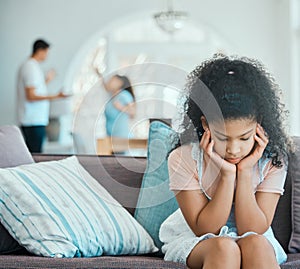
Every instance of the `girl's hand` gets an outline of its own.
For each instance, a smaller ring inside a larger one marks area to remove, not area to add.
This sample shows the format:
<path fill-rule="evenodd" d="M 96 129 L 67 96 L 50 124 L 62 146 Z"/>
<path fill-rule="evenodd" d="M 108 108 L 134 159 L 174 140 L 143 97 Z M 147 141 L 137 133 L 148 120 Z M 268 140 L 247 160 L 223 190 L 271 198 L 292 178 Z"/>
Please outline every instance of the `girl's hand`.
<path fill-rule="evenodd" d="M 256 144 L 250 155 L 249 155 L 238 163 L 237 166 L 238 170 L 243 170 L 252 169 L 253 167 L 258 161 L 262 156 L 265 149 L 268 143 L 269 142 L 268 137 L 264 130 L 260 124 L 257 124 L 256 133 L 254 137 Z"/>
<path fill-rule="evenodd" d="M 235 179 L 236 173 L 236 165 L 230 163 L 225 160 L 218 154 L 213 150 L 214 142 L 212 139 L 210 142 L 211 135 L 210 131 L 206 130 L 203 135 L 200 142 L 200 146 L 204 151 L 210 158 L 216 166 L 220 169 L 221 175 L 226 176 L 233 176 L 233 174 Z"/>
<path fill-rule="evenodd" d="M 100 72 L 98 67 L 95 67 L 94 69 L 99 78 L 99 79 L 103 80 L 103 76 L 101 72 Z"/>

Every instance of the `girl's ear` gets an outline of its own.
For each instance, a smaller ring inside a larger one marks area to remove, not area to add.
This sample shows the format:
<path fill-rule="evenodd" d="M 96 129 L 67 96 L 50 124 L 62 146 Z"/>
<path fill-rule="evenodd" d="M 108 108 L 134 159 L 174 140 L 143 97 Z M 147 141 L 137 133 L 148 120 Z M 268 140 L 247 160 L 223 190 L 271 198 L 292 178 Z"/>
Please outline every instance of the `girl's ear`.
<path fill-rule="evenodd" d="M 206 131 L 209 129 L 209 126 L 205 117 L 203 116 L 201 116 L 201 121 L 203 129 Z"/>

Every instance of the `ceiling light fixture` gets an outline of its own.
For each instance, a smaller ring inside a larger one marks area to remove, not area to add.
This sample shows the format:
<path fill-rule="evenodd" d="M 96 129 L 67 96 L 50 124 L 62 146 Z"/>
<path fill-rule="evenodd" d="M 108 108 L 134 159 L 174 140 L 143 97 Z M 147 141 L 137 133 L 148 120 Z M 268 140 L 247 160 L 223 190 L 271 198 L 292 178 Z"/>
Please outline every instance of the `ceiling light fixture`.
<path fill-rule="evenodd" d="M 173 1 L 169 0 L 168 3 L 168 10 L 166 11 L 162 11 L 154 14 L 153 16 L 158 26 L 164 31 L 170 34 L 173 34 L 184 26 L 184 24 L 187 19 L 188 15 L 186 12 L 182 11 L 176 11 L 173 9 L 172 2 Z"/>

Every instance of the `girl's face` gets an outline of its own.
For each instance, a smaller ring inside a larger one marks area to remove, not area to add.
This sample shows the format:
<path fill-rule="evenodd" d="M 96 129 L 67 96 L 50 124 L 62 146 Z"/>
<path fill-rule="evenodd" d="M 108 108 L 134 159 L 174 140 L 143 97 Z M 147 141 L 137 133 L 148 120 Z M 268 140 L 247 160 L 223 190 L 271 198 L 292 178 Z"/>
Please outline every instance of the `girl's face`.
<path fill-rule="evenodd" d="M 243 118 L 244 119 L 225 120 L 224 125 L 220 122 L 214 122 L 209 124 L 209 128 L 211 133 L 211 139 L 214 140 L 214 150 L 222 157 L 227 161 L 231 163 L 236 164 L 240 162 L 244 158 L 250 154 L 254 146 L 255 142 L 254 136 L 256 133 L 257 122 L 253 119 Z"/>
<path fill-rule="evenodd" d="M 121 88 L 122 90 L 123 85 L 123 81 L 117 77 L 115 76 L 111 77 L 107 84 L 107 89 L 108 87 L 109 92 L 113 93 L 117 93 Z"/>

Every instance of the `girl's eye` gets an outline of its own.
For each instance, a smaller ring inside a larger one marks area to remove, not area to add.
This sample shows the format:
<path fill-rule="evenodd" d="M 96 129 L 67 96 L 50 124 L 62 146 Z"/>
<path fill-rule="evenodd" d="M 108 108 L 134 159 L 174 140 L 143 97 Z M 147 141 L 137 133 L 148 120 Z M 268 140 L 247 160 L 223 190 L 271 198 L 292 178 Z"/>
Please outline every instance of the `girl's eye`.
<path fill-rule="evenodd" d="M 218 140 L 221 141 L 228 141 L 228 139 L 226 138 L 221 138 L 217 137 Z M 242 141 L 246 141 L 250 139 L 250 137 L 246 138 L 241 138 Z"/>

